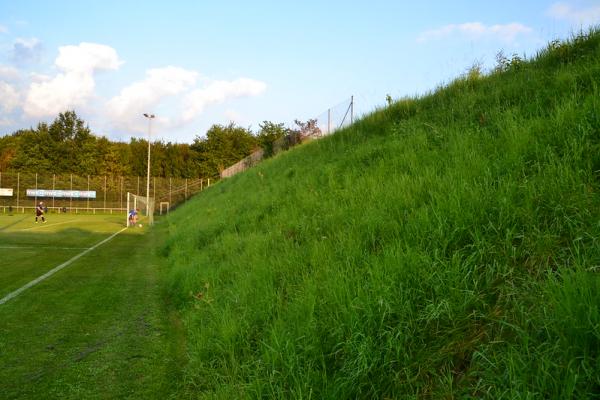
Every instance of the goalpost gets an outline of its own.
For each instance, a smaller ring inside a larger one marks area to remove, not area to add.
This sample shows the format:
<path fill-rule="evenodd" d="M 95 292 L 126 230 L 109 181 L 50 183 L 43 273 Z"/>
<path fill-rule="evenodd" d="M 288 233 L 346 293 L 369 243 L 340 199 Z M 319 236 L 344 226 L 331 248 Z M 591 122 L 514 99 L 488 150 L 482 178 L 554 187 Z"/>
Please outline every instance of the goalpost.
<path fill-rule="evenodd" d="M 160 210 L 159 214 L 162 215 L 163 215 L 163 206 L 165 206 L 166 213 L 168 214 L 169 212 L 170 207 L 170 203 L 168 202 L 160 202 L 159 205 L 159 210 Z"/>
<path fill-rule="evenodd" d="M 137 211 L 137 223 L 145 223 L 149 225 L 153 225 L 154 203 L 154 199 L 150 198 L 148 203 L 146 196 L 139 196 L 128 192 L 127 197 L 126 226 L 132 226 L 132 221 L 130 221 L 129 215 L 130 211 L 135 210 Z"/>

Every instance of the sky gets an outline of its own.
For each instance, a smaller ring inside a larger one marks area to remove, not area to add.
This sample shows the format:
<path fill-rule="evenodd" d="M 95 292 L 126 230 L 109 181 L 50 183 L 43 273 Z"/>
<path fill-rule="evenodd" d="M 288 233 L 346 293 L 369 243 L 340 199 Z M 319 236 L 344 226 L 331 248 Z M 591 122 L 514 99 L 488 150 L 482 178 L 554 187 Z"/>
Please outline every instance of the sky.
<path fill-rule="evenodd" d="M 309 120 L 354 96 L 355 115 L 364 114 L 384 105 L 388 94 L 394 99 L 423 95 L 465 73 L 473 64 L 491 70 L 499 53 L 531 58 L 551 40 L 568 38 L 573 34 L 600 24 L 600 0 L 545 1 L 541 0 L 466 1 L 316 0 L 293 1 L 119 0 L 56 0 L 50 1 L 0 0 L 0 136 L 51 122 L 63 111 L 74 110 L 89 126 L 94 134 L 121 141 L 152 135 L 152 139 L 186 144 L 203 135 L 213 125 L 233 122 L 256 132 L 263 120 L 292 126 L 294 119 Z M 143 114 L 155 114 L 151 122 Z"/>

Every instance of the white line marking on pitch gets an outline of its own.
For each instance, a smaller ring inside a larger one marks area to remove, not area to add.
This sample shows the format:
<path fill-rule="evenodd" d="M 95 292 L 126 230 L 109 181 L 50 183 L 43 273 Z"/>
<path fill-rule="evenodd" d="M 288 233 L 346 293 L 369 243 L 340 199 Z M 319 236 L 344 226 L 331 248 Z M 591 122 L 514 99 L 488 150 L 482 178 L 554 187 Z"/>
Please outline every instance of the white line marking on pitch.
<path fill-rule="evenodd" d="M 86 250 L 90 248 L 88 247 L 65 247 L 45 246 L 0 246 L 0 249 L 42 249 L 63 250 Z"/>
<path fill-rule="evenodd" d="M 70 221 L 58 222 L 60 223 L 46 224 L 42 223 L 42 225 L 36 226 L 29 228 L 21 229 L 21 231 L 25 231 L 30 230 L 52 226 L 68 223 L 76 221 L 77 220 L 68 220 Z"/>
<path fill-rule="evenodd" d="M 13 298 L 17 296 L 24 291 L 49 277 L 72 263 L 84 255 L 90 252 L 96 248 L 107 242 L 128 228 L 124 228 L 79 254 L 62 264 L 54 268 L 43 275 L 30 282 L 18 289 L 10 293 L 6 296 L 0 300 L 0 306 Z"/>

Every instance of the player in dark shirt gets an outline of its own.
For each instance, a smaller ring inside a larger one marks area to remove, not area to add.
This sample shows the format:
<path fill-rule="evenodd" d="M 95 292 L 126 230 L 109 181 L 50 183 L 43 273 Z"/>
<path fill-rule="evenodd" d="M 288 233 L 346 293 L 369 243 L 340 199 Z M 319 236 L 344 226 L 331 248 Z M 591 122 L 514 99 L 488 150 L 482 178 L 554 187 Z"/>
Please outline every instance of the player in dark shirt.
<path fill-rule="evenodd" d="M 38 217 L 41 217 L 42 222 L 45 223 L 46 221 L 46 220 L 44 216 L 44 206 L 43 202 L 39 202 L 39 203 L 36 208 L 36 213 L 35 222 L 38 223 Z"/>

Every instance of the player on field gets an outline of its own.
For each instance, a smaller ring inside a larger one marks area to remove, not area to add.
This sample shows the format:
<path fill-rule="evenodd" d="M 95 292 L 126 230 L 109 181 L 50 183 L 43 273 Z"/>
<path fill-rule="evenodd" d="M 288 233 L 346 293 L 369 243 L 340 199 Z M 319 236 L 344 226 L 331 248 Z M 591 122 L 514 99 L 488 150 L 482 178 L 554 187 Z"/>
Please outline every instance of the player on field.
<path fill-rule="evenodd" d="M 130 227 L 131 225 L 135 226 L 137 222 L 138 210 L 136 209 L 131 209 L 133 210 L 129 211 L 128 218 Z"/>
<path fill-rule="evenodd" d="M 44 207 L 44 203 L 41 201 L 40 201 L 36 208 L 36 212 L 35 223 L 38 223 L 38 218 L 41 217 L 42 222 L 46 224 L 46 220 L 44 216 L 44 211 L 45 213 Z"/>

